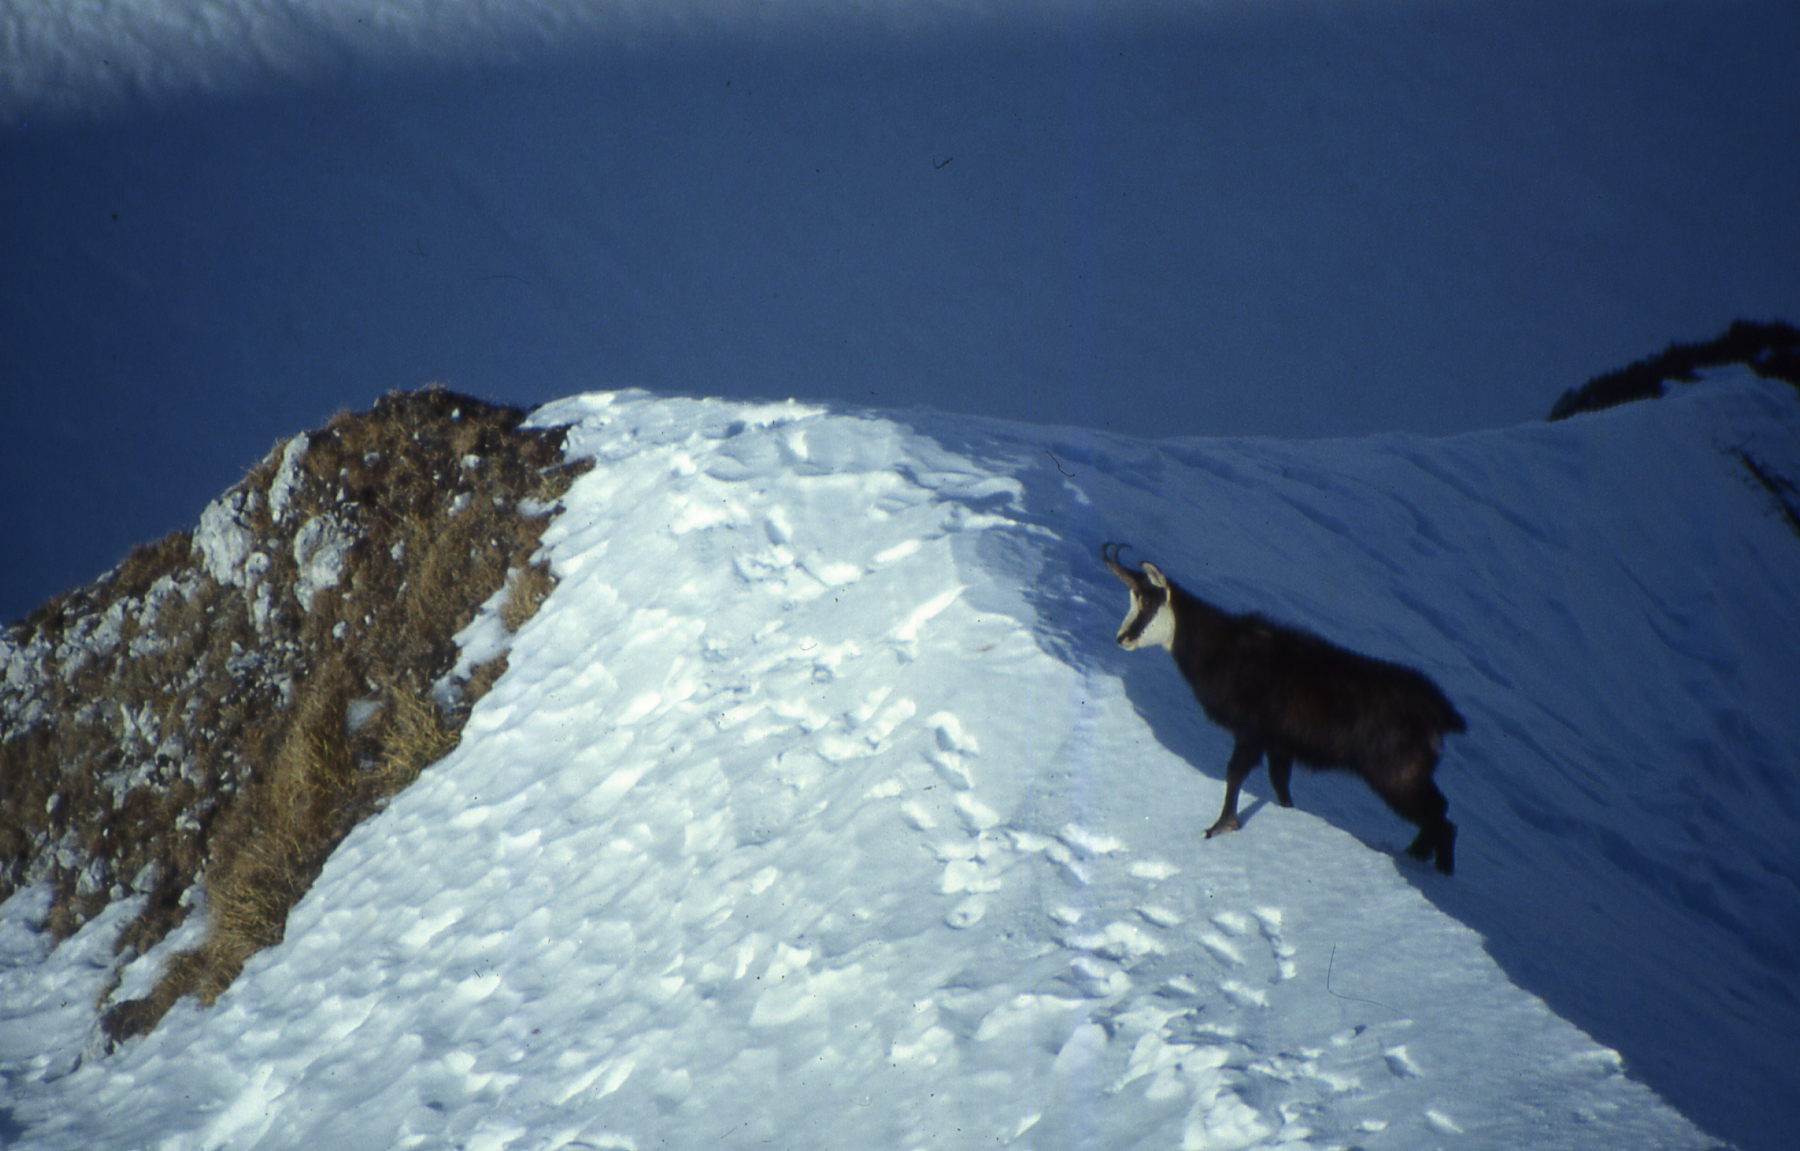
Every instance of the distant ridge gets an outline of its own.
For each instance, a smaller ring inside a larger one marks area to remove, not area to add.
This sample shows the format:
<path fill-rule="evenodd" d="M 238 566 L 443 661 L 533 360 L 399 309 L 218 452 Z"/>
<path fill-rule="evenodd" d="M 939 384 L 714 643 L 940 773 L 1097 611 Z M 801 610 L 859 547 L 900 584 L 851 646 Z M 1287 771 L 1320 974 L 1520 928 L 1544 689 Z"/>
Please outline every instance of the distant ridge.
<path fill-rule="evenodd" d="M 1697 343 L 1672 343 L 1659 353 L 1595 377 L 1582 386 L 1565 391 L 1551 409 L 1546 419 L 1554 421 L 1639 400 L 1661 398 L 1666 382 L 1696 383 L 1702 370 L 1734 364 L 1744 364 L 1763 377 L 1784 381 L 1800 391 L 1800 330 L 1783 321 L 1756 322 L 1741 319 L 1733 322 L 1723 334 L 1709 341 Z"/>

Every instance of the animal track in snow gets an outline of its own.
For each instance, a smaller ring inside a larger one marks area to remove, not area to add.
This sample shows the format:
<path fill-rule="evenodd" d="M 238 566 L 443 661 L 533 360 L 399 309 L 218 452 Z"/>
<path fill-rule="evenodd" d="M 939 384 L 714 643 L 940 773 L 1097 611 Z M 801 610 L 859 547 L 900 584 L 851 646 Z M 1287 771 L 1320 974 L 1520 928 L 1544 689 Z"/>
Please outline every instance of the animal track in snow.
<path fill-rule="evenodd" d="M 969 895 L 957 903 L 945 917 L 945 923 L 952 928 L 960 930 L 974 926 L 985 916 L 988 906 L 988 900 L 986 895 Z"/>
<path fill-rule="evenodd" d="M 965 731 L 959 718 L 950 712 L 940 711 L 929 716 L 927 720 L 933 731 L 931 746 L 924 754 L 925 759 L 945 782 L 962 792 L 974 787 L 974 779 L 967 760 L 979 754 L 977 742 Z"/>
<path fill-rule="evenodd" d="M 829 730 L 818 733 L 815 742 L 816 751 L 829 762 L 838 763 L 864 758 L 886 749 L 899 729 L 917 714 L 917 704 L 907 697 L 894 698 L 891 688 L 883 688 L 871 693 L 861 705 L 841 715 Z"/>
<path fill-rule="evenodd" d="M 1136 878 L 1151 881 L 1159 881 L 1167 879 L 1179 873 L 1179 867 L 1161 860 L 1151 859 L 1133 860 L 1127 867 L 1128 873 Z"/>
<path fill-rule="evenodd" d="M 1387 1049 L 1384 1053 L 1384 1059 L 1390 1071 L 1398 1078 L 1418 1078 L 1421 1074 L 1421 1070 L 1408 1053 L 1406 1046 L 1402 1044 Z"/>
<path fill-rule="evenodd" d="M 1294 979 L 1297 969 L 1294 961 L 1295 949 L 1285 942 L 1281 933 L 1282 913 L 1278 908 L 1257 908 L 1254 913 L 1263 935 L 1276 961 L 1280 980 Z"/>
<path fill-rule="evenodd" d="M 1227 938 L 1217 931 L 1203 931 L 1197 937 L 1198 943 L 1224 967 L 1241 967 L 1245 961 L 1241 951 Z"/>
<path fill-rule="evenodd" d="M 1137 908 L 1137 914 L 1148 922 L 1157 927 L 1167 929 L 1178 927 L 1184 922 L 1184 918 L 1177 912 L 1158 905 L 1146 904 Z"/>
<path fill-rule="evenodd" d="M 1098 931 L 1072 932 L 1063 938 L 1064 945 L 1074 949 L 1091 952 L 1112 960 L 1133 960 L 1148 956 L 1161 954 L 1168 949 L 1154 934 L 1135 924 L 1121 920 L 1110 923 Z"/>
<path fill-rule="evenodd" d="M 1383 1088 L 1368 1088 L 1368 1068 L 1393 1068 L 1392 1048 L 1384 1055 L 1375 1035 L 1362 1027 L 1347 1030 L 1320 1047 L 1266 1049 L 1259 1038 L 1265 1028 L 1250 1018 L 1270 1009 L 1285 980 L 1280 965 L 1293 954 L 1282 939 L 1279 917 L 1265 909 L 1215 912 L 1198 931 L 1204 950 L 1170 941 L 1167 953 L 1152 960 L 1158 966 L 1211 958 L 1221 968 L 1210 981 L 1196 973 L 1167 976 L 1150 995 L 1126 995 L 1112 1021 L 1131 1042 L 1130 1057 L 1109 1092 L 1140 1092 L 1146 1106 L 1187 1108 L 1181 1147 L 1276 1145 L 1355 1145 L 1360 1138 L 1387 1128 L 1388 1118 L 1371 1116 L 1358 1102 L 1380 1100 Z"/>
<path fill-rule="evenodd" d="M 1094 833 L 1076 824 L 1071 823 L 1065 826 L 1058 838 L 1064 845 L 1084 857 L 1094 857 L 1112 854 L 1123 850 L 1124 844 L 1112 836 Z"/>
<path fill-rule="evenodd" d="M 1422 1113 L 1427 1125 L 1440 1135 L 1459 1135 L 1464 1133 L 1464 1129 L 1460 1126 L 1450 1117 L 1437 1109 L 1427 1109 Z"/>
<path fill-rule="evenodd" d="M 1133 985 L 1130 975 L 1113 961 L 1092 954 L 1078 954 L 1069 961 L 1067 981 L 1082 997 L 1093 999 L 1106 999 L 1124 995 Z"/>
<path fill-rule="evenodd" d="M 1260 934 L 1265 945 L 1274 974 L 1269 982 L 1285 981 L 1294 977 L 1296 970 L 1294 961 L 1295 949 L 1286 943 L 1282 935 L 1282 914 L 1279 909 L 1263 907 L 1248 912 L 1224 911 L 1213 914 L 1210 919 L 1216 931 L 1203 931 L 1198 938 L 1202 946 L 1224 964 L 1231 967 L 1244 966 L 1248 961 L 1243 942 L 1250 939 L 1253 933 Z"/>
<path fill-rule="evenodd" d="M 992 930 L 997 918 L 1012 923 L 1021 906 L 1015 887 L 1027 873 L 1042 895 L 1035 934 L 1040 976 L 1011 1000 L 969 1004 L 966 1020 L 950 1013 L 946 997 L 892 1042 L 895 1063 L 926 1066 L 954 1057 L 964 1043 L 1030 1041 L 1058 1052 L 1056 1072 L 1114 1095 L 1128 1093 L 1179 1120 L 1183 1147 L 1244 1146 L 1279 1143 L 1352 1146 L 1402 1121 L 1447 1135 L 1454 1124 L 1443 1112 L 1426 1112 L 1419 1065 L 1388 1027 L 1349 1029 L 1315 1047 L 1277 1047 L 1265 1038 L 1288 996 L 1318 993 L 1297 983 L 1302 963 L 1284 909 L 1248 900 L 1221 908 L 1210 888 L 1195 908 L 1190 884 L 1164 884 L 1184 869 L 1164 859 L 1137 857 L 1108 824 L 1084 819 L 1030 828 L 1012 825 L 1013 812 L 979 786 L 979 745 L 955 715 L 938 711 L 913 730 L 919 758 L 870 792 L 872 797 L 896 799 L 896 811 L 937 860 L 936 885 L 942 926 L 953 931 Z M 889 712 L 897 696 L 868 699 L 852 718 L 865 727 Z"/>
<path fill-rule="evenodd" d="M 1126 1093 L 1179 1121 L 1180 1146 L 1244 1146 L 1283 1142 L 1352 1145 L 1402 1119 L 1446 1131 L 1422 1116 L 1424 1100 L 1397 1114 L 1385 1093 L 1419 1081 L 1419 1070 L 1393 1033 L 1357 1029 L 1316 1047 L 1278 1048 L 1265 1039 L 1288 995 L 1316 993 L 1297 984 L 1301 962 L 1284 909 L 1248 899 L 1234 906 L 1206 887 L 1197 907 L 1192 884 L 1169 884 L 1185 867 L 1165 859 L 1137 856 L 1113 825 L 1091 818 L 1015 826 L 1013 806 L 981 786 L 980 745 L 955 714 L 906 712 L 912 760 L 870 791 L 871 798 L 895 800 L 894 811 L 932 855 L 939 922 L 950 931 L 991 931 L 1035 907 L 1035 982 L 1015 987 L 1016 996 L 955 1007 L 947 994 L 892 1040 L 895 1063 L 926 1067 L 955 1057 L 965 1043 L 1029 1041 L 1057 1053 L 1057 1073 L 1112 1094 Z M 849 740 L 880 729 L 902 697 L 877 691 L 842 719 Z M 1038 895 L 1018 886 L 1027 874 Z"/>
<path fill-rule="evenodd" d="M 973 834 L 977 834 L 988 831 L 999 823 L 1001 818 L 997 812 L 969 794 L 963 793 L 956 796 L 955 802 L 957 809 L 969 831 Z"/>
<path fill-rule="evenodd" d="M 871 799 L 899 799 L 898 814 L 915 831 L 934 835 L 929 848 L 942 865 L 937 886 L 939 895 L 960 897 L 944 915 L 943 922 L 952 929 L 968 929 L 983 920 L 990 905 L 990 896 L 1004 887 L 1004 875 L 1022 858 L 1015 834 L 1003 830 L 1004 815 L 976 794 L 976 779 L 970 761 L 979 755 L 979 744 L 952 712 L 938 711 L 926 719 L 932 735 L 921 755 L 934 774 L 927 777 L 905 769 L 869 790 Z M 912 720 L 918 707 L 909 699 L 893 699 L 886 689 L 876 691 L 846 718 L 853 731 L 873 735 L 885 745 L 899 724 Z M 960 827 L 962 837 L 937 838 L 936 833 Z"/>
<path fill-rule="evenodd" d="M 939 888 L 942 894 L 974 893 L 981 894 L 999 890 L 1002 885 L 1001 874 L 1015 862 L 1015 857 L 1001 849 L 1002 844 L 998 837 L 986 835 L 939 845 L 938 856 L 945 864 Z"/>

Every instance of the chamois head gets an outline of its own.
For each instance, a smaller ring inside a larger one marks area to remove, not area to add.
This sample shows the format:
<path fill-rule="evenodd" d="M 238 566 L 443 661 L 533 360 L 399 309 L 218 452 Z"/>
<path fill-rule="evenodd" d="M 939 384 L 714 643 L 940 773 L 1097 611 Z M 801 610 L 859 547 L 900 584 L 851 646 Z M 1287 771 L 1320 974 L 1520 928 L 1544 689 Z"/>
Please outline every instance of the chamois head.
<path fill-rule="evenodd" d="M 1101 555 L 1107 566 L 1126 586 L 1131 596 L 1128 612 L 1117 633 L 1117 643 L 1130 651 L 1144 645 L 1172 648 L 1175 630 L 1174 614 L 1170 604 L 1169 581 L 1155 564 L 1145 562 L 1138 572 L 1123 566 L 1118 558 L 1124 544 L 1102 544 Z"/>

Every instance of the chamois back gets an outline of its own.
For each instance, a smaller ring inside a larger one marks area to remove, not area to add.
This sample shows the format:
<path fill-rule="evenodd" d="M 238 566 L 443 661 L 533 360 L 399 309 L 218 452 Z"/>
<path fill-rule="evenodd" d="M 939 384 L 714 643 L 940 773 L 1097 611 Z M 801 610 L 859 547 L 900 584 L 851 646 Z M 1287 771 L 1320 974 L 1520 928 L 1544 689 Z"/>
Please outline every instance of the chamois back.
<path fill-rule="evenodd" d="M 1282 750 L 1307 765 L 1322 766 L 1401 754 L 1425 739 L 1466 730 L 1466 722 L 1434 682 L 1414 668 L 1351 651 L 1306 630 L 1253 614 L 1228 616 L 1208 643 L 1184 643 L 1180 606 L 1176 606 L 1177 630 L 1173 654 L 1210 719 L 1232 732 L 1256 734 L 1268 748 Z"/>

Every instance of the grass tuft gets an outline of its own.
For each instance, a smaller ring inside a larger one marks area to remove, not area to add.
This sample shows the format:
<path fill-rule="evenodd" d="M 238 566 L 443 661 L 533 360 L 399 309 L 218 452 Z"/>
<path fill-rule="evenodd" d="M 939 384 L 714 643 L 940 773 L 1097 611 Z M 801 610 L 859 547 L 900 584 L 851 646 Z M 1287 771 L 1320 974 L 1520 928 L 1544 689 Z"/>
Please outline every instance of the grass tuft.
<path fill-rule="evenodd" d="M 454 682 L 455 636 L 512 576 L 502 619 L 514 630 L 539 608 L 555 581 L 535 552 L 550 508 L 588 464 L 562 458 L 563 429 L 525 429 L 522 411 L 431 388 L 386 396 L 368 413 L 338 413 L 324 428 L 281 444 L 209 509 L 200 526 L 137 549 L 102 579 L 50 601 L 0 636 L 0 779 L 0 899 L 28 883 L 47 882 L 54 896 L 43 928 L 61 940 L 120 897 L 143 895 L 143 908 L 115 938 L 117 968 L 155 946 L 195 907 L 194 887 L 204 888 L 207 920 L 200 945 L 170 958 L 148 996 L 104 1006 L 104 1031 L 115 1041 L 149 1031 L 183 995 L 212 1004 L 256 952 L 282 940 L 289 915 L 347 832 L 457 745 L 463 717 L 504 668 L 504 656 Z"/>

